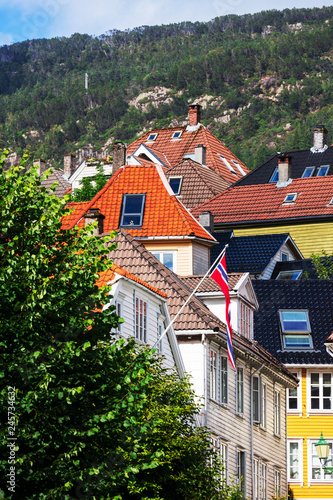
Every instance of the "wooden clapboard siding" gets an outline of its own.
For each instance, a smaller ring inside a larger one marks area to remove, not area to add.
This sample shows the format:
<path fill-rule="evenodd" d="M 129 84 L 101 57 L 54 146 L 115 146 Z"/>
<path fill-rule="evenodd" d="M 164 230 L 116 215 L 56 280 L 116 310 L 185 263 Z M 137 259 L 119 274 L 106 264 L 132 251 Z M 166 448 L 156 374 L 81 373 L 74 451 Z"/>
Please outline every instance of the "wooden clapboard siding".
<path fill-rule="evenodd" d="M 286 244 L 283 244 L 279 250 L 276 254 L 271 260 L 260 277 L 260 279 L 270 279 L 274 269 L 276 262 L 278 262 L 282 260 L 282 253 L 287 254 L 288 256 L 288 260 L 290 261 L 295 260 L 295 257 Z"/>
<path fill-rule="evenodd" d="M 176 251 L 176 269 L 173 271 L 182 276 L 187 276 L 193 274 L 193 267 L 192 242 L 188 241 L 184 242 L 184 241 L 148 241 L 143 240 L 142 243 L 150 252 L 157 251 Z"/>
<path fill-rule="evenodd" d="M 333 372 L 333 367 L 328 365 L 326 369 L 312 367 L 302 369 L 301 385 L 301 405 L 302 411 L 297 414 L 288 414 L 287 419 L 288 439 L 299 438 L 303 439 L 303 485 L 299 483 L 290 484 L 296 500 L 303 499 L 333 499 L 333 482 L 312 483 L 309 475 L 312 473 L 308 467 L 308 451 L 309 439 L 318 441 L 322 431 L 326 439 L 333 439 L 333 409 L 331 413 L 314 414 L 309 411 L 309 407 L 310 403 L 307 397 L 307 391 L 308 383 L 307 376 L 312 372 Z M 294 371 L 291 367 L 289 371 Z"/>
<path fill-rule="evenodd" d="M 287 221 L 272 225 L 259 223 L 251 225 L 245 225 L 242 227 L 229 225 L 222 226 L 216 225 L 215 230 L 220 230 L 233 229 L 235 236 L 244 236 L 266 234 L 289 233 L 302 253 L 305 258 L 309 258 L 313 252 L 317 253 L 324 250 L 329 254 L 333 254 L 333 222 L 327 221 L 318 221 L 314 223 L 303 223 L 300 221 L 293 223 Z"/>
<path fill-rule="evenodd" d="M 192 274 L 197 275 L 204 274 L 208 271 L 209 265 L 210 252 L 208 247 L 194 242 L 192 247 L 193 249 L 193 270 Z"/>

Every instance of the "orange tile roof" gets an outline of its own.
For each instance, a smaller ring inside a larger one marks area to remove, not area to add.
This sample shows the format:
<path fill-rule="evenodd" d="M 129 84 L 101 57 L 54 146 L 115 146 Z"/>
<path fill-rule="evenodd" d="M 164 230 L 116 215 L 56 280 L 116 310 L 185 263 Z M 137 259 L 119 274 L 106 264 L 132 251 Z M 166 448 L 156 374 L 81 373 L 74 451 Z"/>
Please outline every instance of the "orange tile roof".
<path fill-rule="evenodd" d="M 215 240 L 210 233 L 206 231 L 177 199 L 173 193 L 160 166 L 150 165 L 136 166 L 127 165 L 119 169 L 96 196 L 90 202 L 80 203 L 73 203 L 69 206 L 74 207 L 74 212 L 69 216 L 64 218 L 63 228 L 70 228 L 78 225 L 82 227 L 84 223 L 82 218 L 89 209 L 98 208 L 105 217 L 104 222 L 104 232 L 109 233 L 119 227 L 122 203 L 124 194 L 146 194 L 142 226 L 138 228 L 125 227 L 132 236 L 140 238 L 155 237 L 196 237 L 214 242 Z"/>
<path fill-rule="evenodd" d="M 333 217 L 333 204 L 330 203 L 333 196 L 333 176 L 305 178 L 294 179 L 287 187 L 276 187 L 276 183 L 241 186 L 233 186 L 215 197 L 192 210 L 193 214 L 198 217 L 201 212 L 209 210 L 214 216 L 214 223 L 227 223 L 268 221 L 272 220 L 297 219 L 320 217 Z M 286 196 L 292 193 L 298 193 L 295 203 L 284 203 Z"/>
<path fill-rule="evenodd" d="M 117 264 L 113 264 L 111 269 L 109 269 L 100 274 L 100 278 L 96 281 L 96 285 L 100 288 L 106 285 L 115 279 L 116 275 L 120 275 L 140 284 L 150 290 L 164 298 L 167 298 L 167 294 L 149 284 L 118 265 Z"/>
<path fill-rule="evenodd" d="M 237 169 L 232 160 L 238 163 L 245 173 L 249 173 L 249 169 L 216 137 L 204 126 L 200 125 L 195 131 L 187 131 L 187 126 L 162 129 L 155 129 L 145 133 L 128 146 L 127 154 L 132 155 L 141 144 L 145 144 L 149 148 L 159 157 L 163 154 L 168 164 L 172 166 L 179 162 L 188 154 L 193 154 L 196 148 L 199 144 L 203 144 L 206 148 L 206 164 L 213 170 L 220 174 L 222 178 L 232 183 L 243 177 L 242 173 Z M 224 156 L 236 173 L 231 172 L 219 155 Z M 172 139 L 172 136 L 175 131 L 181 131 L 182 133 L 179 139 Z M 148 137 L 151 133 L 156 133 L 158 137 L 153 141 L 147 141 Z M 167 163 L 162 157 L 163 163 Z"/>

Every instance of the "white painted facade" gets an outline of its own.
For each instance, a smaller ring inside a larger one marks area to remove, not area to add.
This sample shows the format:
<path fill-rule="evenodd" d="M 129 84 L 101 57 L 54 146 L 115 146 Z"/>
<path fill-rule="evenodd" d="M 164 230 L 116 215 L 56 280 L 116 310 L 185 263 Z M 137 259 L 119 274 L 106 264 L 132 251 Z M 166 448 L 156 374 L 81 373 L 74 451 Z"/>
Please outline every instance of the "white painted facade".
<path fill-rule="evenodd" d="M 74 193 L 76 189 L 80 189 L 82 187 L 81 184 L 82 179 L 86 177 L 94 177 L 98 172 L 97 167 L 101 164 L 98 162 L 88 162 L 84 159 L 82 162 L 76 169 L 71 176 L 67 179 L 72 185 L 72 193 Z M 104 174 L 110 179 L 112 175 L 112 164 L 108 164 L 106 163 L 103 167 Z"/>
<path fill-rule="evenodd" d="M 284 260 L 289 261 L 298 260 L 304 258 L 300 252 L 293 241 L 289 236 L 286 242 L 285 242 L 270 261 L 262 273 L 259 277 L 259 279 L 264 279 L 266 280 L 271 278 L 274 268 L 276 263 Z"/>

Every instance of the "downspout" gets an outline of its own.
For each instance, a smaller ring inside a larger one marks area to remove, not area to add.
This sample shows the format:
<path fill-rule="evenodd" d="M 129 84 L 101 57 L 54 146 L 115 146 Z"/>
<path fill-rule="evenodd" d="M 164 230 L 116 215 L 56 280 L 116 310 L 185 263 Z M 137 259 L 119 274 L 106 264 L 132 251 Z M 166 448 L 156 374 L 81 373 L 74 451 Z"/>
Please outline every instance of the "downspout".
<path fill-rule="evenodd" d="M 251 373 L 250 394 L 250 421 L 251 429 L 250 433 L 251 437 L 251 469 L 252 483 L 251 487 L 252 493 L 252 498 L 254 498 L 254 465 L 253 467 L 254 460 L 254 456 L 253 435 L 253 378 L 256 374 L 262 370 L 265 365 L 266 364 L 262 364 L 260 368 L 258 368 L 252 375 Z"/>
<path fill-rule="evenodd" d="M 206 374 L 207 366 L 207 355 L 206 351 L 207 347 L 207 343 L 205 340 L 205 334 L 202 334 L 203 355 L 203 362 L 204 388 L 203 386 L 204 392 L 204 414 L 201 422 L 203 426 L 207 425 L 207 406 L 208 408 L 207 399 L 207 372 Z"/>

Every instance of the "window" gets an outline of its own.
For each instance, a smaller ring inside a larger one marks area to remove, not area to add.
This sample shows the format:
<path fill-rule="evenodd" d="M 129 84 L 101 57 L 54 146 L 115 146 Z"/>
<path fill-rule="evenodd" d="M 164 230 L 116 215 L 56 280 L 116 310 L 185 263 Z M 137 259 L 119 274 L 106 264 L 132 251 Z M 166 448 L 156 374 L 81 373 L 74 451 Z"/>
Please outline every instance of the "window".
<path fill-rule="evenodd" d="M 321 373 L 310 373 L 310 406 L 311 410 L 317 410 L 324 411 L 332 409 L 332 373 L 319 372 Z"/>
<path fill-rule="evenodd" d="M 165 329 L 165 325 L 164 320 L 165 322 L 165 316 L 160 313 L 162 312 L 158 313 L 157 314 L 157 342 L 158 340 L 157 347 L 158 353 L 162 353 L 163 349 L 163 340 L 164 339 L 160 340 L 163 333 Z"/>
<path fill-rule="evenodd" d="M 302 273 L 302 270 L 293 270 L 291 271 L 281 271 L 278 275 L 276 279 L 277 280 L 298 280 Z"/>
<path fill-rule="evenodd" d="M 135 195 L 124 194 L 123 199 L 121 219 L 120 226 L 142 226 L 143 215 L 145 202 L 145 194 Z"/>
<path fill-rule="evenodd" d="M 243 496 L 245 496 L 245 475 L 246 471 L 245 466 L 245 451 L 239 450 L 237 450 L 237 481 L 240 486 L 241 491 L 243 492 Z"/>
<path fill-rule="evenodd" d="M 280 436 L 281 432 L 281 397 L 280 392 L 275 390 L 274 393 L 274 433 L 276 436 Z"/>
<path fill-rule="evenodd" d="M 283 202 L 284 203 L 291 203 L 295 202 L 297 197 L 297 193 L 291 193 L 287 194 Z"/>
<path fill-rule="evenodd" d="M 315 167 L 306 167 L 302 176 L 304 178 L 306 178 L 311 177 L 314 171 Z"/>
<path fill-rule="evenodd" d="M 155 251 L 150 252 L 163 264 L 169 269 L 172 271 L 176 272 L 176 252 L 174 251 L 161 251 L 159 252 Z"/>
<path fill-rule="evenodd" d="M 287 467 L 288 475 L 288 481 L 298 482 L 302 482 L 302 465 L 303 457 L 302 444 L 302 440 L 288 440 L 287 447 L 287 455 L 288 463 Z"/>
<path fill-rule="evenodd" d="M 252 500 L 259 500 L 259 460 L 256 458 L 254 458 L 253 461 L 253 493 Z"/>
<path fill-rule="evenodd" d="M 316 175 L 316 176 L 320 177 L 321 176 L 326 176 L 328 172 L 329 168 L 329 165 L 325 165 L 327 166 L 322 166 L 318 168 Z"/>
<path fill-rule="evenodd" d="M 122 300 L 118 299 L 117 299 L 114 304 L 116 309 L 115 310 L 116 314 L 121 318 L 123 318 L 123 304 Z M 120 334 L 123 332 L 123 323 L 119 323 L 116 327 L 117 328 L 112 329 L 112 332 L 119 335 Z"/>
<path fill-rule="evenodd" d="M 267 500 L 267 465 L 266 463 L 262 463 L 261 466 L 261 495 L 260 500 Z"/>
<path fill-rule="evenodd" d="M 233 174 L 237 175 L 236 171 L 234 169 L 230 164 L 228 161 L 223 155 L 219 154 L 218 155 L 223 162 L 227 167 Z"/>
<path fill-rule="evenodd" d="M 309 318 L 307 310 L 280 310 L 279 312 L 282 335 L 282 341 L 284 349 L 298 350 L 311 349 L 313 348 Z"/>
<path fill-rule="evenodd" d="M 271 183 L 275 183 L 278 182 L 278 167 L 276 167 L 271 177 L 269 182 Z"/>
<path fill-rule="evenodd" d="M 247 175 L 246 174 L 245 172 L 237 161 L 233 160 L 232 161 L 232 162 L 243 176 Z"/>
<path fill-rule="evenodd" d="M 216 353 L 212 350 L 210 350 L 210 398 L 216 400 L 217 398 L 217 386 L 216 369 L 217 371 L 216 362 Z"/>
<path fill-rule="evenodd" d="M 179 139 L 181 137 L 182 133 L 182 131 L 175 131 L 172 136 L 172 139 Z"/>
<path fill-rule="evenodd" d="M 226 356 L 221 356 L 220 359 L 220 391 L 221 389 L 220 401 L 223 405 L 228 403 L 228 360 Z"/>
<path fill-rule="evenodd" d="M 275 497 L 278 498 L 281 496 L 281 471 L 277 469 L 275 469 L 274 472 L 274 487 Z"/>
<path fill-rule="evenodd" d="M 240 333 L 247 338 L 251 340 L 251 312 L 250 308 L 241 302 L 240 307 Z"/>
<path fill-rule="evenodd" d="M 149 135 L 147 141 L 154 141 L 156 138 L 158 134 L 156 133 L 152 133 L 150 134 Z"/>
<path fill-rule="evenodd" d="M 135 338 L 143 342 L 147 342 L 147 303 L 139 298 L 134 296 L 135 326 Z"/>
<path fill-rule="evenodd" d="M 261 426 L 265 429 L 266 429 L 267 421 L 267 387 L 266 383 L 263 382 L 261 386 Z"/>
<path fill-rule="evenodd" d="M 236 385 L 237 389 L 236 398 L 236 403 L 237 413 L 242 414 L 244 411 L 244 369 L 242 368 L 237 368 L 237 381 Z"/>
<path fill-rule="evenodd" d="M 310 478 L 313 480 L 333 480 L 333 473 L 324 470 L 324 468 L 322 467 L 316 451 L 315 444 L 316 440 L 310 443 L 311 457 L 311 467 Z M 333 460 L 332 447 L 333 441 L 326 439 L 329 444 L 329 453 L 328 458 L 325 465 L 327 467 L 333 467 Z"/>
<path fill-rule="evenodd" d="M 170 177 L 169 180 L 169 184 L 175 195 L 179 195 L 181 191 L 182 179 L 182 177 Z"/>
<path fill-rule="evenodd" d="M 254 376 L 253 378 L 252 376 L 252 410 L 253 420 L 256 424 L 260 422 L 260 379 L 258 376 Z"/>
<path fill-rule="evenodd" d="M 288 411 L 291 412 L 300 412 L 301 410 L 301 388 L 299 385 L 297 388 L 293 389 L 288 389 L 287 392 L 287 403 Z M 301 379 L 301 377 L 300 373 L 294 371 L 293 375 L 300 379 Z"/>
<path fill-rule="evenodd" d="M 228 445 L 225 443 L 221 441 L 220 452 L 221 458 L 221 462 L 223 467 L 222 472 L 222 479 L 226 482 L 227 482 L 228 474 Z"/>
<path fill-rule="evenodd" d="M 287 253 L 281 252 L 281 260 L 282 262 L 286 262 L 289 261 L 289 255 Z"/>

